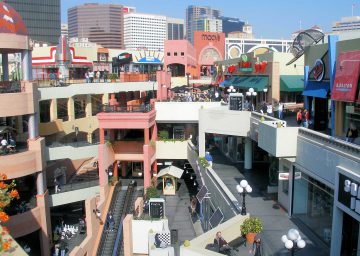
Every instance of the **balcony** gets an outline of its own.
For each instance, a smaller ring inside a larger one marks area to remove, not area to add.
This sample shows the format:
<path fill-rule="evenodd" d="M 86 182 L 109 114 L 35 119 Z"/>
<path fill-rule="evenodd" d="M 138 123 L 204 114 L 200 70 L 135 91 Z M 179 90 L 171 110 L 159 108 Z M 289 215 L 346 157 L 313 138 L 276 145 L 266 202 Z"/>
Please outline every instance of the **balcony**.
<path fill-rule="evenodd" d="M 279 120 L 277 121 L 267 121 L 259 122 L 258 127 L 258 146 L 266 151 L 272 155 L 276 157 L 296 157 L 297 143 L 298 127 L 286 127 L 286 122 Z"/>
<path fill-rule="evenodd" d="M 45 147 L 44 138 L 39 138 L 33 141 L 29 140 L 28 143 L 28 147 L 25 151 L 14 154 L 10 154 L 1 156 L 0 169 L 3 173 L 7 175 L 8 179 L 13 179 L 19 177 L 21 177 L 42 171 L 44 166 L 45 166 L 42 157 L 42 152 Z"/>
<path fill-rule="evenodd" d="M 74 160 L 78 159 L 82 159 L 92 157 L 97 157 L 98 153 L 98 143 L 93 143 L 93 144 L 83 141 L 79 142 L 77 142 L 62 144 L 59 143 L 55 144 L 50 145 L 52 146 L 45 147 L 44 152 L 44 156 L 46 160 L 54 160 L 68 158 Z"/>
<path fill-rule="evenodd" d="M 34 84 L 25 82 L 0 82 L 0 116 L 18 116 L 22 115 L 31 114 L 35 112 L 35 101 L 37 105 L 37 100 L 34 94 L 36 89 Z"/>
<path fill-rule="evenodd" d="M 119 160 L 138 161 L 143 161 L 144 159 L 144 154 L 143 150 L 144 142 L 142 141 L 116 141 L 114 142 L 113 143 L 113 147 L 115 158 L 115 160 Z"/>
<path fill-rule="evenodd" d="M 186 159 L 188 158 L 187 153 L 188 141 L 186 140 L 182 141 L 178 140 L 180 141 L 156 141 L 156 159 Z"/>
<path fill-rule="evenodd" d="M 109 113 L 147 113 L 151 111 L 152 109 L 151 105 L 147 104 L 148 105 L 130 106 L 123 107 L 119 106 L 109 105 L 106 104 L 102 106 L 102 112 Z"/>

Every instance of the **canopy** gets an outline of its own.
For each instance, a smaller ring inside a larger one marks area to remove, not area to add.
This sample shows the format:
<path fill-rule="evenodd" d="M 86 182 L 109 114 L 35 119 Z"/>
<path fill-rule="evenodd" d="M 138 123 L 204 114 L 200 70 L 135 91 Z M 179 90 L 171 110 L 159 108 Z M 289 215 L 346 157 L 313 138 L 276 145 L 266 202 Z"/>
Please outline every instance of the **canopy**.
<path fill-rule="evenodd" d="M 315 82 L 309 81 L 302 94 L 304 96 L 308 96 L 320 98 L 327 98 L 327 96 L 329 89 L 329 83 L 327 82 Z"/>
<path fill-rule="evenodd" d="M 281 75 L 280 78 L 280 91 L 291 92 L 300 92 L 304 90 L 304 77 L 299 75 Z"/>
<path fill-rule="evenodd" d="M 253 88 L 255 92 L 256 91 L 263 91 L 264 88 L 268 87 L 268 76 L 232 76 L 228 81 L 226 85 L 227 86 L 233 86 L 241 89 L 248 90 L 249 88 Z"/>
<path fill-rule="evenodd" d="M 173 166 L 170 166 L 163 169 L 157 174 L 157 178 L 167 175 L 175 177 L 179 179 L 180 179 L 184 171 L 184 170 L 181 169 L 177 167 Z"/>

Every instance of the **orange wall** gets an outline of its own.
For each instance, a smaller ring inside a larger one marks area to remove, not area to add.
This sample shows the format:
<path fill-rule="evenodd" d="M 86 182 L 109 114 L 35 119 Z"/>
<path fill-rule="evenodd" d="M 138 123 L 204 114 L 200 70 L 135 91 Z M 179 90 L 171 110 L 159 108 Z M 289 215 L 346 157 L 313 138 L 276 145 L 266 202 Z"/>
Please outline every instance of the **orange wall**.
<path fill-rule="evenodd" d="M 29 234 L 33 232 L 34 232 L 40 228 L 41 218 L 40 207 L 37 207 L 33 209 L 24 213 L 11 216 L 8 222 L 4 223 L 4 227 L 5 226 L 10 229 L 9 230 L 11 235 L 16 238 L 19 237 Z"/>

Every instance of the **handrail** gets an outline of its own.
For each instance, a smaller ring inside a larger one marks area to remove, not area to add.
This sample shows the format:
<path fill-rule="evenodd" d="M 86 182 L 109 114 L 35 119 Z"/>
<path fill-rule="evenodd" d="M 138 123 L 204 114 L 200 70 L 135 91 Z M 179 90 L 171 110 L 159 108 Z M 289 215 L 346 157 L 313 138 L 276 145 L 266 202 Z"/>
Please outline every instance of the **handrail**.
<path fill-rule="evenodd" d="M 58 194 L 66 192 L 78 190 L 91 187 L 99 186 L 99 179 L 94 180 L 80 182 L 76 182 L 68 184 L 62 185 L 60 187 L 61 190 L 57 193 L 55 193 L 55 189 L 53 189 L 49 190 L 49 191 L 51 195 L 56 194 Z"/>
<path fill-rule="evenodd" d="M 112 254 L 112 256 L 116 256 L 119 255 L 119 252 L 121 248 L 122 244 L 119 243 L 122 241 L 123 231 L 123 221 L 125 218 L 131 206 L 132 200 L 129 200 L 132 198 L 136 184 L 136 182 L 131 182 L 129 185 L 125 200 L 125 204 L 124 205 L 120 223 L 119 224 L 115 242 Z M 129 191 L 129 195 L 128 193 Z"/>
<path fill-rule="evenodd" d="M 126 113 L 127 112 L 131 112 L 146 113 L 151 111 L 152 110 L 152 106 L 149 104 L 137 106 L 130 106 L 124 107 L 112 105 L 108 105 L 106 104 L 102 106 L 102 111 L 107 113 L 116 112 Z"/>

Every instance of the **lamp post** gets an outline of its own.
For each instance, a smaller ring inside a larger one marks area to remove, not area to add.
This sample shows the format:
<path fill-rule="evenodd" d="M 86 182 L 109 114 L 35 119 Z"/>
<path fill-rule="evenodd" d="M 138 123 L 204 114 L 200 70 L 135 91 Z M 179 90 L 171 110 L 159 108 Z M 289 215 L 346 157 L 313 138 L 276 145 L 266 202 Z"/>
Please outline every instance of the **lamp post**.
<path fill-rule="evenodd" d="M 292 256 L 296 255 L 295 254 L 295 251 L 302 249 L 306 246 L 306 242 L 302 239 L 297 229 L 290 229 L 287 234 L 282 236 L 281 239 L 284 244 L 284 245 L 290 252 Z"/>
<path fill-rule="evenodd" d="M 268 90 L 267 88 L 264 88 L 263 91 L 265 95 L 265 102 L 267 102 L 267 99 L 266 94 Z"/>
<path fill-rule="evenodd" d="M 233 88 L 235 87 L 231 85 L 227 90 L 228 93 L 232 93 L 236 92 L 236 89 Z"/>
<path fill-rule="evenodd" d="M 254 106 L 253 101 L 253 96 L 255 96 L 256 98 L 257 92 L 255 92 L 253 88 L 249 88 L 248 92 L 245 93 L 247 94 L 245 95 L 250 96 L 251 100 L 250 107 L 251 111 L 254 111 L 253 106 Z"/>
<path fill-rule="evenodd" d="M 246 215 L 246 211 L 245 198 L 246 193 L 251 193 L 252 191 L 252 187 L 248 184 L 247 180 L 241 180 L 240 184 L 236 186 L 236 188 L 239 194 L 242 194 L 243 199 L 242 200 L 242 204 L 241 215 Z"/>

